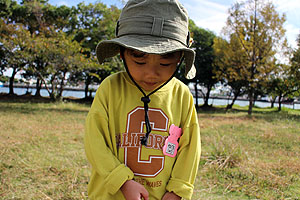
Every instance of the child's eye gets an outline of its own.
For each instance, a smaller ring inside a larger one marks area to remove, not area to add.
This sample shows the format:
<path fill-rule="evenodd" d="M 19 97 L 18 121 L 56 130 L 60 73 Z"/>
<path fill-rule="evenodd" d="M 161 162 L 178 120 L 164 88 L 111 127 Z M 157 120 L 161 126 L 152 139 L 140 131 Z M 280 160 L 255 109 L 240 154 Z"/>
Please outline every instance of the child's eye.
<path fill-rule="evenodd" d="M 160 63 L 161 66 L 165 66 L 166 67 L 171 65 L 169 64 L 168 64 Z"/>
<path fill-rule="evenodd" d="M 141 62 L 139 62 L 135 61 L 135 63 L 139 65 L 143 65 L 147 63 Z"/>

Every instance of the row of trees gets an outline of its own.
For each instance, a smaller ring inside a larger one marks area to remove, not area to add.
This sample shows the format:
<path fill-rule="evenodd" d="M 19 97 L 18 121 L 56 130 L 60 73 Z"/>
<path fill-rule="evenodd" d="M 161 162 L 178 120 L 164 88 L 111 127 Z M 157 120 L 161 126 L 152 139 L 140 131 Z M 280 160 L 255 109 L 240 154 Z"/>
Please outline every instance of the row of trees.
<path fill-rule="evenodd" d="M 285 15 L 280 16 L 271 2 L 260 0 L 247 0 L 243 2 L 235 3 L 229 10 L 229 14 L 226 25 L 222 30 L 223 35 L 216 38 L 213 34 L 193 26 L 194 40 L 197 54 L 195 64 L 198 68 L 197 77 L 192 81 L 205 87 L 206 94 L 203 93 L 205 100 L 204 106 L 208 106 L 209 93 L 218 82 L 222 82 L 225 86 L 229 86 L 234 97 L 232 103 L 226 107 L 231 108 L 238 96 L 246 94 L 249 100 L 248 114 L 251 115 L 253 106 L 256 99 L 260 96 L 268 95 L 272 100 L 272 106 L 274 105 L 275 99 L 279 99 L 279 111 L 281 108 L 281 100 L 285 97 L 293 98 L 299 96 L 300 88 L 300 62 L 299 58 L 300 54 L 300 34 L 297 41 L 297 48 L 293 49 L 289 47 L 285 36 L 284 24 L 286 20 Z"/>
<path fill-rule="evenodd" d="M 99 66 L 96 61 L 95 48 L 98 42 L 105 39 L 114 38 L 115 25 L 121 10 L 114 6 L 108 7 L 100 2 L 86 5 L 82 2 L 75 7 L 49 5 L 46 0 L 25 0 L 19 4 L 12 0 L 0 0 L 0 69 L 2 74 L 10 68 L 13 74 L 9 77 L 10 93 L 13 94 L 13 82 L 16 74 L 21 71 L 24 79 L 35 79 L 37 91 L 35 95 L 39 96 L 42 83 L 48 91 L 50 96 L 53 100 L 60 99 L 64 88 L 66 84 L 72 85 L 85 84 L 85 93 L 88 98 L 89 85 L 98 84 L 107 76 L 123 68 L 119 58 L 113 58 L 104 65 Z M 247 1 L 234 4 L 229 11 L 227 23 L 223 30 L 223 35 L 218 37 L 212 32 L 196 26 L 194 22 L 190 20 L 190 31 L 194 41 L 192 46 L 196 52 L 196 58 L 195 65 L 198 70 L 195 78 L 188 81 L 178 74 L 178 78 L 187 83 L 192 82 L 195 86 L 196 97 L 199 90 L 204 99 L 204 106 L 209 106 L 208 101 L 211 92 L 216 84 L 221 82 L 224 86 L 230 86 L 234 95 L 234 100 L 241 95 L 247 94 L 250 100 L 248 114 L 252 113 L 253 104 L 256 98 L 267 94 L 273 98 L 293 97 L 298 96 L 300 72 L 299 66 L 300 60 L 300 36 L 298 40 L 298 46 L 295 50 L 288 47 L 283 26 L 286 17 L 277 13 L 273 4 L 262 0 L 247 0 Z M 284 63 L 281 58 L 286 58 Z M 228 107 L 232 107 L 234 101 Z"/>
<path fill-rule="evenodd" d="M 100 83 L 105 77 L 114 72 L 120 70 L 120 65 L 117 60 L 113 60 L 108 65 L 104 65 L 99 68 L 94 51 L 97 43 L 101 40 L 113 37 L 114 33 L 114 26 L 121 11 L 113 5 L 109 8 L 102 3 L 98 3 L 86 5 L 83 3 L 78 4 L 77 7 L 58 6 L 53 6 L 42 0 L 25 0 L 19 4 L 15 1 L 9 0 L 0 0 L 0 65 L 0 69 L 2 74 L 10 68 L 13 74 L 9 77 L 9 93 L 13 95 L 13 84 L 15 79 L 15 75 L 20 71 L 25 79 L 36 79 L 36 85 L 37 91 L 35 95 L 40 97 L 40 89 L 43 84 L 49 93 L 50 97 L 54 100 L 61 99 L 63 90 L 66 84 L 75 85 L 79 83 L 85 83 L 86 87 L 85 92 L 87 98 L 89 85 L 93 83 Z"/>

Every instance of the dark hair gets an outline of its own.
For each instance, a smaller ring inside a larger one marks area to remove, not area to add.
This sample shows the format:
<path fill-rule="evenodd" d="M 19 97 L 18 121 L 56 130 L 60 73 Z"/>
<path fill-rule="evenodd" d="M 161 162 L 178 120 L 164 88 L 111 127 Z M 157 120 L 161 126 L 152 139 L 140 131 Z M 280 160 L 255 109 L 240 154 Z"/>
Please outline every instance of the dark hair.
<path fill-rule="evenodd" d="M 126 48 L 123 46 L 119 45 L 120 50 L 120 54 L 124 54 Z"/>

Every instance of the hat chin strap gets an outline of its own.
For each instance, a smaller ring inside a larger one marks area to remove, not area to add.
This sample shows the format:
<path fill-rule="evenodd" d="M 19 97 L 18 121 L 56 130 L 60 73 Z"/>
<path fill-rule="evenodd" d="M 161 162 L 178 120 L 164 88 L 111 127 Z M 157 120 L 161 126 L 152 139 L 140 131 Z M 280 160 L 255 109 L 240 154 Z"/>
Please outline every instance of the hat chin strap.
<path fill-rule="evenodd" d="M 144 104 L 145 120 L 146 130 L 146 134 L 141 139 L 141 144 L 145 146 L 147 146 L 148 139 L 149 135 L 151 132 L 151 127 L 148 114 L 148 109 L 149 109 L 148 105 L 150 102 L 150 95 L 154 94 L 156 92 L 168 83 L 176 74 L 184 59 L 184 57 L 182 57 L 175 71 L 171 77 L 165 82 L 160 86 L 151 92 L 147 95 L 146 94 L 143 90 L 136 82 L 133 78 L 128 69 L 127 63 L 126 63 L 124 55 L 124 51 L 120 51 L 121 55 L 126 70 L 131 80 L 132 80 L 135 85 L 143 95 L 143 96 L 141 99 L 141 100 Z"/>

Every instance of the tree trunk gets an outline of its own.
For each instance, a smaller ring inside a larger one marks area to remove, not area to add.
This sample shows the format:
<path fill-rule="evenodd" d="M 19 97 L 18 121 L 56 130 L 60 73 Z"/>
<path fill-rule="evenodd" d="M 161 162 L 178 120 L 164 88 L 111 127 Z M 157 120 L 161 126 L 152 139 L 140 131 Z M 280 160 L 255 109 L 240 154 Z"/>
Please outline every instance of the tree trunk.
<path fill-rule="evenodd" d="M 37 78 L 36 87 L 36 91 L 35 95 L 36 97 L 40 97 L 41 96 L 40 92 L 41 88 L 41 83 L 42 83 L 40 79 L 41 78 Z"/>
<path fill-rule="evenodd" d="M 57 96 L 56 92 L 56 88 L 57 88 L 55 85 L 55 76 L 53 76 L 50 81 L 51 87 L 51 91 L 50 89 L 48 90 L 50 98 L 52 101 L 56 101 L 56 96 Z"/>
<path fill-rule="evenodd" d="M 251 88 L 249 94 L 249 102 L 248 115 L 252 115 L 253 101 L 253 88 Z"/>
<path fill-rule="evenodd" d="M 197 84 L 197 80 L 196 83 L 194 85 L 195 94 L 196 106 L 196 110 L 199 110 L 198 97 L 198 93 Z"/>
<path fill-rule="evenodd" d="M 207 88 L 207 92 L 206 92 L 204 100 L 204 104 L 203 107 L 209 107 L 209 104 L 208 103 L 210 95 L 211 87 L 208 86 Z"/>
<path fill-rule="evenodd" d="M 275 98 L 271 100 L 271 108 L 274 108 L 275 100 L 276 102 L 276 96 Z"/>
<path fill-rule="evenodd" d="M 91 76 L 88 76 L 85 82 L 85 98 L 87 99 L 88 98 L 89 86 L 91 82 Z"/>
<path fill-rule="evenodd" d="M 234 98 L 232 100 L 231 104 L 228 104 L 226 108 L 227 109 L 232 109 L 233 106 L 235 102 L 240 94 L 240 91 L 239 91 L 235 93 L 234 94 Z"/>
<path fill-rule="evenodd" d="M 14 68 L 13 67 L 13 71 L 11 76 L 9 80 L 9 94 L 12 95 L 14 94 L 14 86 L 13 88 L 15 76 L 17 74 L 17 70 Z"/>
<path fill-rule="evenodd" d="M 60 86 L 58 94 L 58 99 L 62 99 L 62 95 L 63 96 L 62 94 L 64 89 L 64 84 L 65 86 L 64 82 L 66 78 L 66 73 L 68 72 L 64 71 L 63 74 L 63 76 L 60 83 Z"/>
<path fill-rule="evenodd" d="M 281 111 L 282 98 L 282 94 L 280 94 L 278 98 L 278 111 Z"/>

